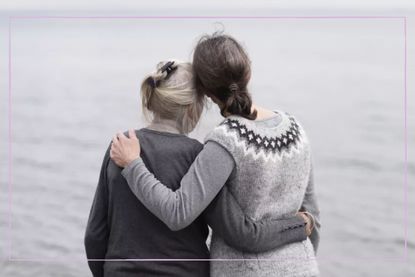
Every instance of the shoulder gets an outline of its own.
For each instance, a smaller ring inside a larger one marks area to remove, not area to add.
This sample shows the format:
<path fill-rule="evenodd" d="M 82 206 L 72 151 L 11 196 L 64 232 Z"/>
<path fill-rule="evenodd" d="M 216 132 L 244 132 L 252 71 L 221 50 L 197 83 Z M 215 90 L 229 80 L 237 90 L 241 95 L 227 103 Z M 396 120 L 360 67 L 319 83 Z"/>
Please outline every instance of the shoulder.
<path fill-rule="evenodd" d="M 287 118 L 286 122 L 286 126 L 283 131 L 277 139 L 278 146 L 280 146 L 281 150 L 286 149 L 289 153 L 292 148 L 299 150 L 303 153 L 310 153 L 310 142 L 306 132 L 303 126 L 301 116 L 295 116 L 290 113 L 284 112 L 284 116 Z"/>
<path fill-rule="evenodd" d="M 298 117 L 286 112 L 284 112 L 285 116 L 288 118 L 289 126 L 290 131 L 295 133 L 296 132 L 299 134 L 297 135 L 304 136 L 305 138 L 306 134 L 304 128 L 301 122 L 301 119 Z"/>
<path fill-rule="evenodd" d="M 196 154 L 200 152 L 203 148 L 203 144 L 199 141 L 197 139 L 189 138 L 191 137 L 186 137 L 186 141 L 189 145 L 189 146 Z"/>
<path fill-rule="evenodd" d="M 192 155 L 192 157 L 196 157 L 203 148 L 203 144 L 199 141 L 196 139 L 189 137 L 186 135 L 182 135 L 178 136 L 174 136 L 174 145 L 179 148 L 177 149 L 179 152 L 183 152 L 188 153 Z"/>
<path fill-rule="evenodd" d="M 235 148 L 236 142 L 238 140 L 237 135 L 234 130 L 235 128 L 239 126 L 239 120 L 234 117 L 229 117 L 225 119 L 217 126 L 211 131 L 207 135 L 204 140 L 205 144 L 210 141 L 215 142 L 230 152 Z"/>

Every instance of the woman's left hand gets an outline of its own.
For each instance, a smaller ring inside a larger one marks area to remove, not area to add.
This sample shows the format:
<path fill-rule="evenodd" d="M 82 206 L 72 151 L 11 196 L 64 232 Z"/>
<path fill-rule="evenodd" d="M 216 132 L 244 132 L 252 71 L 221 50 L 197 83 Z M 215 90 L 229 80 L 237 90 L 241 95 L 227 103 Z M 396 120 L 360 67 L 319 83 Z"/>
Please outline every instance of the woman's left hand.
<path fill-rule="evenodd" d="M 117 135 L 113 138 L 110 151 L 110 157 L 117 165 L 121 167 L 125 167 L 131 162 L 140 156 L 140 150 L 141 152 L 139 141 L 133 129 L 129 129 L 129 138 L 125 136 L 122 132 L 117 133 Z"/>

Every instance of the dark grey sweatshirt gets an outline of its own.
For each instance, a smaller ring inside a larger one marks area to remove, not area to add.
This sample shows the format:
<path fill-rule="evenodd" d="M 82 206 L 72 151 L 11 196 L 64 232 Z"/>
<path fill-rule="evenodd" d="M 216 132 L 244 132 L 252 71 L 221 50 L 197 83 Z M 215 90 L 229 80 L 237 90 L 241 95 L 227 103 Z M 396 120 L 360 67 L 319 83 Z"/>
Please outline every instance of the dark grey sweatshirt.
<path fill-rule="evenodd" d="M 190 225 L 179 231 L 172 231 L 143 205 L 130 190 L 126 181 L 121 174 L 121 169 L 109 158 L 109 148 L 104 157 L 97 189 L 88 222 L 85 238 L 85 246 L 88 259 L 209 259 L 209 253 L 205 242 L 208 234 L 207 223 L 229 243 L 234 247 L 252 251 L 261 251 L 270 244 L 275 246 L 306 239 L 304 221 L 299 217 L 273 221 L 254 222 L 245 216 L 238 205 L 225 189 L 218 194 L 205 213 L 196 218 Z M 180 182 L 199 152 L 204 148 L 202 144 L 183 135 L 144 129 L 136 131 L 142 147 L 141 158 L 148 170 L 169 189 L 176 191 L 179 187 Z M 181 261 L 90 261 L 89 265 L 94 276 L 153 276 L 209 276 L 209 262 Z"/>

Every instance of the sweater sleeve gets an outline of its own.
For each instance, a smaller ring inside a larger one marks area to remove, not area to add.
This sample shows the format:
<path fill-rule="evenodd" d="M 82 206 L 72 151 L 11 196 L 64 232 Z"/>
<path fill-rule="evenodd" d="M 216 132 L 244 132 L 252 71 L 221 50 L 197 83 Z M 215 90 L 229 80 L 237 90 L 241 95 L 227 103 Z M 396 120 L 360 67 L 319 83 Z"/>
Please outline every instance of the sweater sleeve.
<path fill-rule="evenodd" d="M 215 142 L 209 140 L 182 181 L 180 189 L 174 192 L 164 186 L 149 173 L 145 173 L 146 177 L 141 173 L 147 171 L 140 160 L 135 161 L 124 169 L 122 173 L 136 196 L 144 205 L 169 226 L 174 231 L 185 227 L 193 221 L 202 210 L 209 204 L 210 200 L 204 201 L 203 197 L 213 198 L 216 193 L 216 188 L 214 193 L 207 192 L 204 197 L 202 191 L 208 191 L 211 183 L 215 184 L 220 189 L 231 174 L 235 166 L 232 156 L 221 146 Z M 225 186 L 217 197 L 210 205 L 204 214 L 207 221 L 214 231 L 224 238 L 227 243 L 233 247 L 251 252 L 260 252 L 272 249 L 290 242 L 299 241 L 306 239 L 305 228 L 305 223 L 302 218 L 296 217 L 278 220 L 266 220 L 256 222 L 245 216 L 239 205 Z M 158 188 L 149 189 L 148 195 L 143 195 L 141 189 L 147 186 L 158 186 L 161 184 L 162 193 L 167 193 L 166 197 L 158 197 L 151 192 L 156 192 Z M 201 187 L 194 191 L 197 195 L 186 191 L 193 187 Z M 206 170 L 213 174 L 204 174 Z M 188 201 L 195 204 L 188 204 L 184 201 Z M 213 166 L 219 164 L 221 168 Z M 223 176 L 217 181 L 218 176 Z"/>
<path fill-rule="evenodd" d="M 315 253 L 317 253 L 318 248 L 320 240 L 320 231 L 321 227 L 320 216 L 320 211 L 317 200 L 315 192 L 314 183 L 313 171 L 313 167 L 311 165 L 308 184 L 300 211 L 306 211 L 312 214 L 314 218 L 315 224 L 314 228 L 310 236 L 310 239 L 313 245 Z"/>
<path fill-rule="evenodd" d="M 109 153 L 109 148 L 108 148 L 102 164 L 98 183 L 93 202 L 90 212 L 86 230 L 84 239 L 84 243 L 88 260 L 88 264 L 94 277 L 104 277 L 104 272 L 103 267 L 105 262 L 100 260 L 105 258 L 107 248 L 109 233 L 109 227 L 107 222 L 108 200 L 107 166 L 110 160 Z"/>
<path fill-rule="evenodd" d="M 213 142 L 208 142 L 196 158 L 186 174 L 181 180 L 179 189 L 173 191 L 164 185 L 151 173 L 147 169 L 141 158 L 137 158 L 121 171 L 134 195 L 156 216 L 161 220 L 172 230 L 179 230 L 184 228 L 191 224 L 202 212 L 214 198 L 224 185 L 234 169 L 234 162 L 232 158 L 224 149 L 220 148 L 220 152 Z"/>
<path fill-rule="evenodd" d="M 268 251 L 279 247 L 289 243 L 305 240 L 307 236 L 305 228 L 305 221 L 299 216 L 283 219 L 267 219 L 255 221 L 245 215 L 236 200 L 226 186 L 225 186 L 216 197 L 206 210 L 204 214 L 207 222 L 214 232 L 224 239 L 227 244 L 242 251 L 256 253 Z"/>

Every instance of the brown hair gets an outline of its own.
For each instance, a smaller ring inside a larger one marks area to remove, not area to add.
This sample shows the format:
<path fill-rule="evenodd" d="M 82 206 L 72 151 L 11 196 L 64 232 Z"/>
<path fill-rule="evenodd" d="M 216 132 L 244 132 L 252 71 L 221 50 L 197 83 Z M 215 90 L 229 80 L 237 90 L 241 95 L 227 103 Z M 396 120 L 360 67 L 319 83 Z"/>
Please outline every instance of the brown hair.
<path fill-rule="evenodd" d="M 193 56 L 193 66 L 195 74 L 195 81 L 198 92 L 209 96 L 213 96 L 220 101 L 219 105 L 223 116 L 234 115 L 238 115 L 253 120 L 257 117 L 257 110 L 251 112 L 252 100 L 247 88 L 251 75 L 251 63 L 249 57 L 240 43 L 230 36 L 219 33 L 215 33 L 212 35 L 206 35 L 201 38 L 197 44 Z"/>
<path fill-rule="evenodd" d="M 173 68 L 171 73 L 166 73 L 162 67 L 169 62 L 160 62 L 157 66 L 157 70 L 144 79 L 141 85 L 141 93 L 143 113 L 149 121 L 158 118 L 172 120 L 176 121 L 176 126 L 180 132 L 186 134 L 192 131 L 195 127 L 199 120 L 204 107 L 205 97 L 197 93 L 195 87 L 192 65 L 190 63 L 173 60 Z"/>

